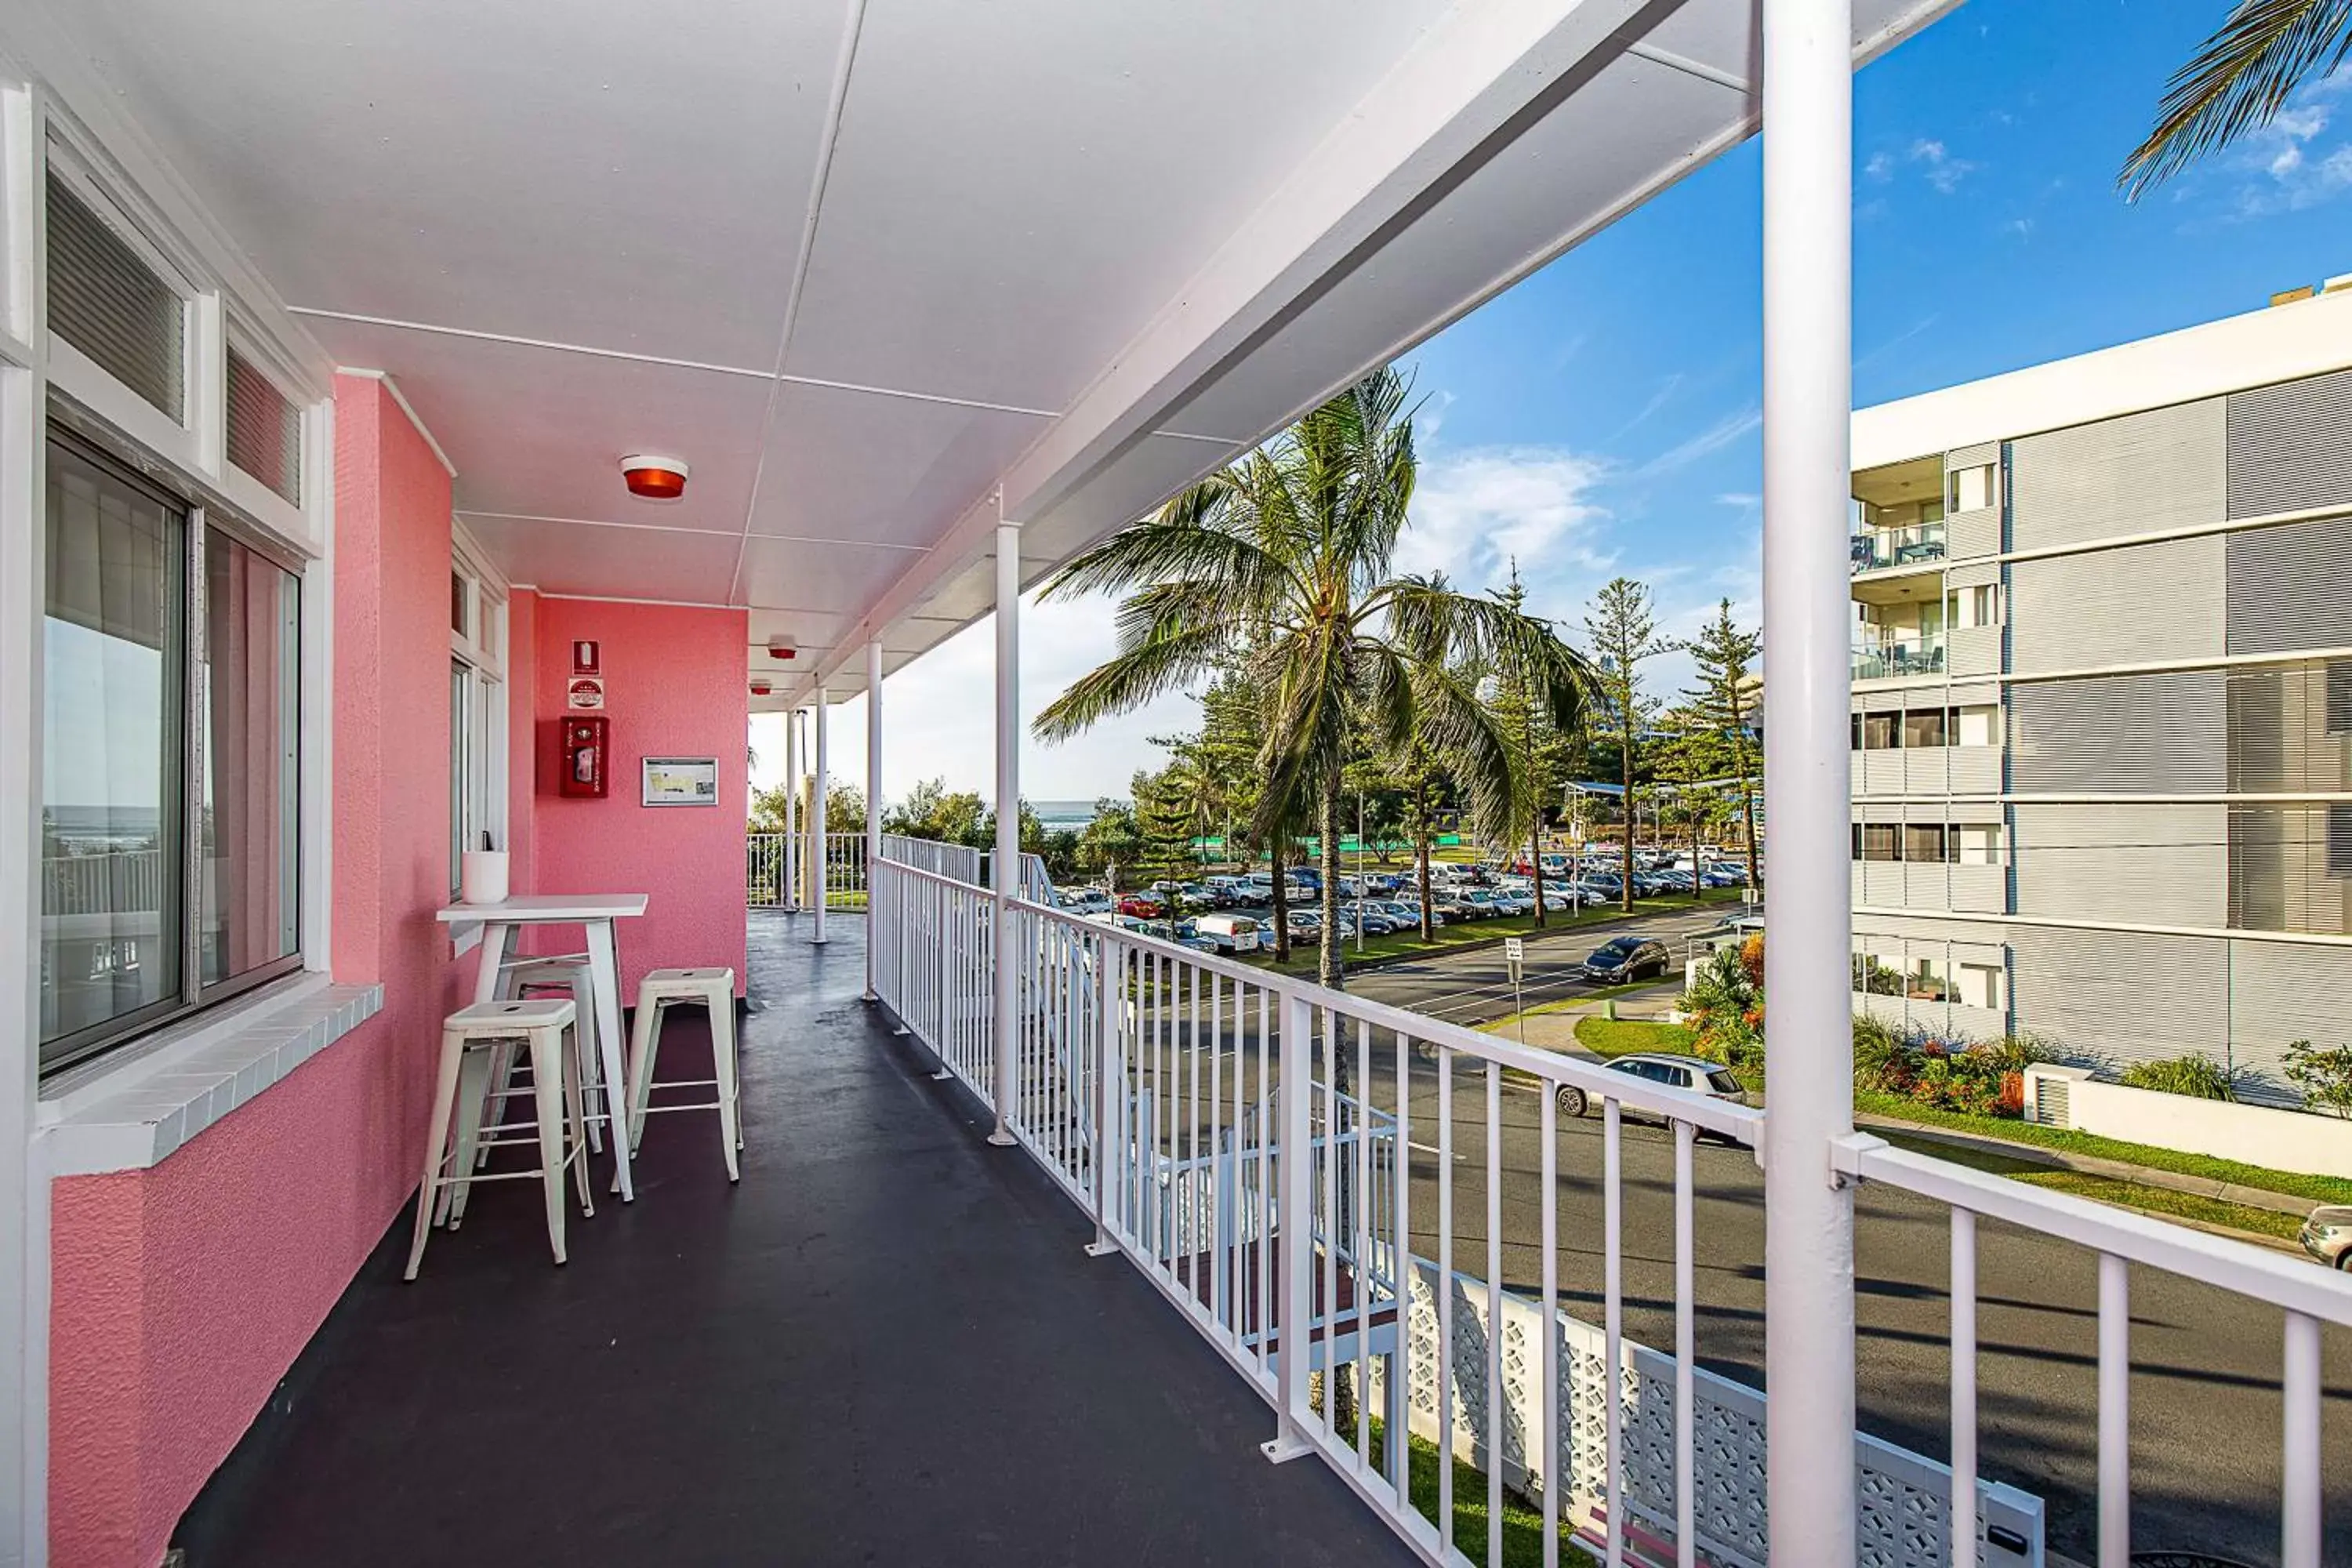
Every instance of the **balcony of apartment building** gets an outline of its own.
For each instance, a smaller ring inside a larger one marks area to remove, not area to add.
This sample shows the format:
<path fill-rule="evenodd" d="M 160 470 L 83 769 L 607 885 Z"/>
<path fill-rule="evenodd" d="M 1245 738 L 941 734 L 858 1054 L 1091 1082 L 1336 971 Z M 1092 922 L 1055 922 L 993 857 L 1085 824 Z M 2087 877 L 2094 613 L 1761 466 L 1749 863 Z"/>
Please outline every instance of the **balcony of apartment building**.
<path fill-rule="evenodd" d="M 1857 579 L 1879 579 L 1938 569 L 1948 554 L 1944 462 L 1939 456 L 1855 474 L 1853 487 L 1850 568 Z"/>
<path fill-rule="evenodd" d="M 289 1563 L 484 1561 L 1496 1562 L 1508 1529 L 1635 1563 L 2042 1563 L 2053 1533 L 2120 1563 L 2133 1521 L 2210 1515 L 2211 1496 L 2132 1464 L 2135 1398 L 2189 1420 L 2135 1362 L 2135 1331 L 2198 1363 L 2145 1296 L 2214 1288 L 2275 1327 L 2285 1363 L 2227 1373 L 2283 1460 L 2275 1497 L 2231 1499 L 2232 1529 L 2320 1563 L 2322 1324 L 2352 1326 L 2352 1288 L 2299 1262 L 1887 1146 L 1852 1123 L 1848 802 L 1819 792 L 1848 748 L 1849 567 L 1817 523 L 1846 491 L 1851 129 L 1836 102 L 1853 65 L 1942 11 L 1940 0 L 1195 6 L 1173 22 L 1118 7 L 869 0 L 709 8 L 665 18 L 657 49 L 634 5 L 281 7 L 261 19 L 160 0 L 26 0 L 0 18 L 0 803 L 19 851 L 0 857 L 0 968 L 22 978 L 0 1151 L 0 1563 L 89 1568 Z M 1023 595 L 1078 552 L 1734 142 L 1780 103 L 1766 163 L 1765 573 L 1793 597 L 1767 629 L 1768 685 L 1772 1094 L 1769 1112 L 1536 1049 L 1066 913 L 1019 875 L 1018 812 L 1001 808 L 994 863 L 885 842 L 881 767 L 938 742 L 888 721 L 887 678 L 985 618 L 994 632 L 993 799 L 1021 797 Z M 751 926 L 743 845 L 751 712 L 805 713 L 808 802 L 776 887 L 822 885 L 835 827 L 863 826 L 854 898 Z M 2056 1319 L 2086 1405 L 1999 1452 L 2021 1389 L 1998 1342 L 2006 1290 L 1976 1280 L 2020 1248 L 2097 1283 Z M 1933 1244 L 1876 1342 L 1930 1349 L 1860 1407 L 1856 1219 Z M 569 976 L 539 1037 L 527 1145 L 513 1062 L 447 1043 L 547 963 Z M 866 820 L 828 823 L 832 714 L 863 705 Z M 684 968 L 711 1024 L 746 1004 L 738 1093 L 716 1033 L 659 991 Z M 539 1158 L 536 1180 L 439 1204 L 436 1188 Z M 1918 610 L 1881 622 L 1891 648 L 1940 636 Z M 1979 1369 L 2008 1380 L 1979 1428 Z"/>
<path fill-rule="evenodd" d="M 1851 715 L 1851 789 L 1856 797 L 1997 796 L 2002 792 L 2005 757 L 2000 707 L 1988 700 L 1958 705 L 1946 701 L 1944 689 L 1890 696 L 1900 706 L 1873 707 Z"/>

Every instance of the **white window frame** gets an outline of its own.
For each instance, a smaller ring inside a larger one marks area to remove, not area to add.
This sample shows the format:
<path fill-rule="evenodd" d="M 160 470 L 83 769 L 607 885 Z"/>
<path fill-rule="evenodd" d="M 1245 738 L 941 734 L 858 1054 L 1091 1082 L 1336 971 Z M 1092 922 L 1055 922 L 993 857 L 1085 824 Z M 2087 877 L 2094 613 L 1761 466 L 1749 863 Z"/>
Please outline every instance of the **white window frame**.
<path fill-rule="evenodd" d="M 463 745 L 452 746 L 453 804 L 458 808 L 451 823 L 452 898 L 456 897 L 457 852 L 486 829 L 498 847 L 509 847 L 508 798 L 510 693 L 508 687 L 509 584 L 462 524 L 452 521 L 452 578 L 464 585 L 467 627 L 449 632 L 452 668 L 465 671 L 468 724 Z M 457 943 L 460 952 L 479 940 L 479 927 L 466 931 Z"/>

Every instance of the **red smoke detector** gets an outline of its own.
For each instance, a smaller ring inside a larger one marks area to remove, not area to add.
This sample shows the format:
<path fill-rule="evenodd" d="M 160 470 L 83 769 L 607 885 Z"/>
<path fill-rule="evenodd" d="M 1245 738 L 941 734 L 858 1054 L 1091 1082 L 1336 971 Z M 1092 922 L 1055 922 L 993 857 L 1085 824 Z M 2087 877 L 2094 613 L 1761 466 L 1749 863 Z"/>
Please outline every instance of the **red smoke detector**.
<path fill-rule="evenodd" d="M 621 466 L 628 489 L 637 497 L 671 501 L 682 497 L 689 469 L 685 460 L 643 453 L 624 458 Z"/>

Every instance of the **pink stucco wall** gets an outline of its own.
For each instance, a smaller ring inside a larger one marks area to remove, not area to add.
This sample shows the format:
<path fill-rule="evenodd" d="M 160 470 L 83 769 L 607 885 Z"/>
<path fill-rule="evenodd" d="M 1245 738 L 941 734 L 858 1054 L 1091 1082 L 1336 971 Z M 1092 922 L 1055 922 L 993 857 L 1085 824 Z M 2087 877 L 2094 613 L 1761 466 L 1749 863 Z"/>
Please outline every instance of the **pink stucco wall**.
<path fill-rule="evenodd" d="M 646 916 L 617 926 L 625 1004 L 646 970 L 667 966 L 730 966 L 741 989 L 746 976 L 745 825 L 748 815 L 748 621 L 744 611 L 541 597 L 535 605 L 538 793 L 534 801 L 533 871 L 536 892 L 645 892 L 651 898 Z M 599 641 L 612 738 L 609 795 L 604 799 L 563 798 L 555 793 L 559 773 L 557 721 L 563 711 L 572 640 Z M 719 763 L 719 799 L 715 808 L 642 806 L 639 763 L 646 756 L 714 756 Z M 541 951 L 578 951 L 584 938 L 574 929 L 543 932 Z"/>
<path fill-rule="evenodd" d="M 431 915 L 447 895 L 447 616 L 451 492 L 447 476 L 379 382 L 348 376 L 338 380 L 336 415 L 334 973 L 339 981 L 383 983 L 385 1010 L 150 1171 L 57 1182 L 53 1195 L 51 1552 L 56 1568 L 154 1568 L 181 1512 L 244 1431 L 414 1188 L 439 1020 L 457 1002 L 472 960 L 451 962 L 447 940 Z"/>
<path fill-rule="evenodd" d="M 507 666 L 509 707 L 508 799 L 510 892 L 536 892 L 537 686 L 535 681 L 539 595 L 530 588 L 512 591 L 509 600 Z"/>

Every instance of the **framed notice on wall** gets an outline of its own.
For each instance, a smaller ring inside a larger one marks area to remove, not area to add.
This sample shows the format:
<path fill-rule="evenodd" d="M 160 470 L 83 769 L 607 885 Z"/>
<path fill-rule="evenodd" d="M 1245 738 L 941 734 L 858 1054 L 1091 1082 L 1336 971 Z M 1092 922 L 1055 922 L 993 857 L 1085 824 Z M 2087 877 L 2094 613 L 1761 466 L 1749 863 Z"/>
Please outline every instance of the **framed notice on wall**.
<path fill-rule="evenodd" d="M 716 757 L 650 757 L 642 758 L 642 805 L 646 806 L 716 806 L 718 803 L 719 768 Z"/>

